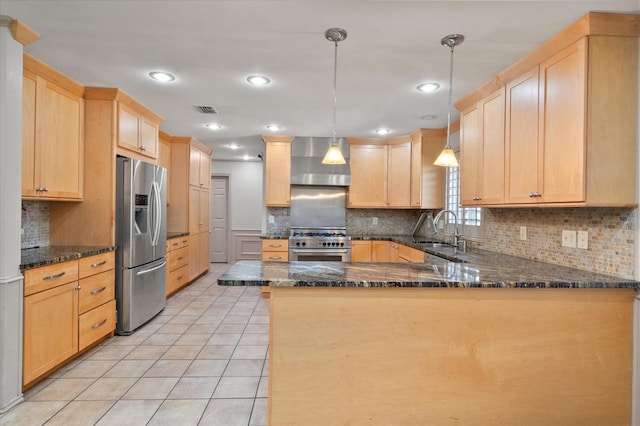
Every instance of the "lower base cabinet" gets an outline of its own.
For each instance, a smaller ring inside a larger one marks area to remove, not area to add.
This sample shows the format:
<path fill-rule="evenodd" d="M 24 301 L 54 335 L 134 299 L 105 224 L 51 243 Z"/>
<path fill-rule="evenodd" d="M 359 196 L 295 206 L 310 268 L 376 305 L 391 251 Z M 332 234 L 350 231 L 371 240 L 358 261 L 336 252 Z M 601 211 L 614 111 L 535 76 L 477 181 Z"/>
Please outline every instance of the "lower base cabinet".
<path fill-rule="evenodd" d="M 396 263 L 424 263 L 424 252 L 405 245 L 390 241 L 353 240 L 352 243 L 352 249 L 351 262 L 366 262 L 381 263 L 385 262 Z"/>
<path fill-rule="evenodd" d="M 167 296 L 174 293 L 186 285 L 190 282 L 189 275 L 189 265 L 192 260 L 190 260 L 190 248 L 188 235 L 180 237 L 174 238 L 167 241 L 167 265 L 166 294 Z"/>
<path fill-rule="evenodd" d="M 115 292 L 115 258 L 113 252 L 101 254 L 24 271 L 24 275 L 23 368 L 23 386 L 27 386 L 70 359 L 102 338 L 113 333 L 116 319 Z"/>

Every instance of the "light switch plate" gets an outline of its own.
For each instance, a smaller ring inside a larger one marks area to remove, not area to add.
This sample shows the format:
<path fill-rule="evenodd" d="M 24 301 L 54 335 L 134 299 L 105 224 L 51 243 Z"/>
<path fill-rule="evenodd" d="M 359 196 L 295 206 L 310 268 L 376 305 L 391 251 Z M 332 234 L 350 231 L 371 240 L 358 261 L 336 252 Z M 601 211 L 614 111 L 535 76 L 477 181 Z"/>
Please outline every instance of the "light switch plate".
<path fill-rule="evenodd" d="M 522 240 L 527 240 L 527 230 L 526 226 L 520 226 L 520 232 L 519 239 Z"/>
<path fill-rule="evenodd" d="M 577 238 L 576 231 L 563 230 L 562 233 L 562 244 L 560 244 L 564 247 L 575 248 L 576 246 L 576 240 Z"/>
<path fill-rule="evenodd" d="M 275 219 L 273 215 L 269 215 L 269 223 L 272 224 L 275 222 Z"/>
<path fill-rule="evenodd" d="M 584 249 L 588 249 L 588 231 L 578 231 L 577 234 L 577 248 Z"/>
<path fill-rule="evenodd" d="M 372 222 L 373 225 L 378 225 L 378 217 L 373 217 Z"/>

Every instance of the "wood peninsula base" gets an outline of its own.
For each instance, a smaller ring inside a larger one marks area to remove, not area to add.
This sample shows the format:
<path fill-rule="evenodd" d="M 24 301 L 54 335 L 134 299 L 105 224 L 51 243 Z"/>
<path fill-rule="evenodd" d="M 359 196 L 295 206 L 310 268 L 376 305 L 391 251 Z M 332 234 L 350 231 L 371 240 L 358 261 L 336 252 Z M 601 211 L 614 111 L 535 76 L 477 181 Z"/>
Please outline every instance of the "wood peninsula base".
<path fill-rule="evenodd" d="M 631 423 L 632 399 L 633 315 L 634 289 L 407 288 L 280 287 L 271 287 L 271 334 L 269 382 L 269 424 L 274 425 L 547 425 L 626 425 Z"/>

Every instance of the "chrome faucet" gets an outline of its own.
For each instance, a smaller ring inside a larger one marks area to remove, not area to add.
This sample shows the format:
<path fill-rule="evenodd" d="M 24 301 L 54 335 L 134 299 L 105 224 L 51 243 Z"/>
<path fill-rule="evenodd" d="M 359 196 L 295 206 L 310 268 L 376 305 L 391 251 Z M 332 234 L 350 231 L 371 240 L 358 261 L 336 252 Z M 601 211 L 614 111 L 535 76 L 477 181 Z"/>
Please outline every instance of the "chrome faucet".
<path fill-rule="evenodd" d="M 449 209 L 445 209 L 438 212 L 431 222 L 430 219 L 429 223 L 432 233 L 437 233 L 437 225 L 441 217 L 444 213 L 448 213 L 452 215 L 454 219 L 454 225 L 453 246 L 457 247 L 462 243 L 462 251 L 465 252 L 466 250 L 466 241 L 459 240 L 458 223 L 458 218 L 455 212 Z"/>

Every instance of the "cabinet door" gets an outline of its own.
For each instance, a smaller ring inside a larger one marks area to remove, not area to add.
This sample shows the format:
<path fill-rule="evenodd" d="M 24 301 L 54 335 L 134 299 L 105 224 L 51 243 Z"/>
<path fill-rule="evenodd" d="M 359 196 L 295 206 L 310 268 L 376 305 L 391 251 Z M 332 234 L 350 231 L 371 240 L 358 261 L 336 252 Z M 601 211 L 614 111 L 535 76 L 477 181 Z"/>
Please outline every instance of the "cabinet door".
<path fill-rule="evenodd" d="M 195 187 L 189 186 L 189 198 L 188 215 L 189 221 L 188 228 L 190 234 L 194 234 L 200 232 L 200 216 L 201 212 L 200 203 L 200 192 L 199 188 Z"/>
<path fill-rule="evenodd" d="M 210 191 L 204 189 L 199 191 L 199 232 L 209 231 L 210 201 Z"/>
<path fill-rule="evenodd" d="M 482 153 L 482 160 L 479 179 L 480 185 L 479 204 L 502 204 L 504 200 L 505 181 L 504 172 L 505 150 L 504 126 L 505 104 L 505 92 L 503 87 L 481 101 Z"/>
<path fill-rule="evenodd" d="M 146 119 L 142 117 L 140 119 L 140 141 L 139 139 L 140 144 L 139 148 L 142 154 L 152 158 L 157 158 L 158 154 L 158 126 L 157 124 Z"/>
<path fill-rule="evenodd" d="M 391 241 L 371 241 L 371 257 L 372 262 L 391 262 Z"/>
<path fill-rule="evenodd" d="M 399 249 L 399 244 L 397 243 L 391 242 L 390 245 L 390 251 L 389 262 L 396 263 L 400 262 Z"/>
<path fill-rule="evenodd" d="M 350 162 L 352 179 L 352 183 L 348 190 L 349 207 L 387 207 L 387 145 L 350 145 Z"/>
<path fill-rule="evenodd" d="M 405 142 L 407 143 L 388 145 L 388 169 L 387 204 L 390 207 L 411 207 L 411 142 Z"/>
<path fill-rule="evenodd" d="M 507 204 L 528 203 L 537 202 L 530 194 L 538 191 L 538 67 L 536 67 L 519 78 L 510 83 L 506 87 L 505 141 L 506 155 L 506 169 L 505 173 L 506 179 L 505 200 Z"/>
<path fill-rule="evenodd" d="M 209 271 L 210 261 L 210 252 L 209 243 L 210 239 L 208 230 L 200 234 L 198 255 L 199 255 L 198 261 L 199 267 L 199 272 L 201 273 Z"/>
<path fill-rule="evenodd" d="M 24 298 L 24 324 L 23 385 L 27 384 L 74 355 L 78 350 L 78 297 L 76 287 L 78 283 L 72 282 Z"/>
<path fill-rule="evenodd" d="M 481 172 L 483 159 L 481 125 L 481 111 L 478 104 L 462 112 L 461 121 L 460 180 L 460 200 L 462 205 L 475 205 L 479 203 L 481 189 L 479 183 L 481 176 Z"/>
<path fill-rule="evenodd" d="M 291 144 L 284 142 L 266 142 L 265 175 L 265 204 L 268 206 L 280 206 L 285 207 L 290 206 L 290 186 Z"/>
<path fill-rule="evenodd" d="M 366 241 L 356 240 L 352 241 L 351 254 L 351 262 L 371 262 L 372 258 L 371 241 Z"/>
<path fill-rule="evenodd" d="M 539 90 L 540 96 L 539 111 L 540 123 L 539 132 L 541 148 L 539 155 L 540 162 L 539 167 L 540 176 L 539 181 L 540 202 L 568 202 L 585 200 L 585 163 L 586 153 L 585 146 L 586 94 L 587 40 L 584 38 L 540 65 L 540 83 Z"/>
<path fill-rule="evenodd" d="M 199 177 L 199 182 L 201 187 L 205 189 L 210 189 L 211 185 L 211 160 L 210 156 L 202 152 L 200 154 Z"/>
<path fill-rule="evenodd" d="M 191 146 L 189 149 L 189 184 L 196 186 L 201 186 L 200 175 L 200 162 L 201 152 L 195 147 Z"/>
<path fill-rule="evenodd" d="M 22 197 L 35 197 L 39 195 L 36 191 L 35 172 L 36 120 L 36 76 L 25 70 L 23 76 L 23 93 L 22 116 Z"/>
<path fill-rule="evenodd" d="M 39 154 L 40 180 L 39 185 L 43 188 L 42 193 L 43 197 L 60 198 L 81 198 L 83 157 L 83 114 L 84 108 L 82 99 L 46 81 L 44 99 L 44 112 L 41 123 L 41 132 L 38 145 Z"/>
<path fill-rule="evenodd" d="M 137 152 L 139 152 L 138 137 L 139 139 L 139 115 L 134 111 L 119 103 L 118 106 L 118 140 L 117 142 L 118 146 Z"/>
<path fill-rule="evenodd" d="M 411 207 L 420 208 L 421 204 L 422 186 L 422 142 L 421 138 L 411 141 L 411 163 L 410 170 L 411 168 L 410 189 L 410 201 Z"/>
<path fill-rule="evenodd" d="M 199 254 L 200 246 L 200 239 L 203 234 L 196 233 L 194 234 L 190 234 L 189 251 L 189 264 L 188 268 L 189 276 L 189 281 L 193 281 L 200 273 Z"/>

